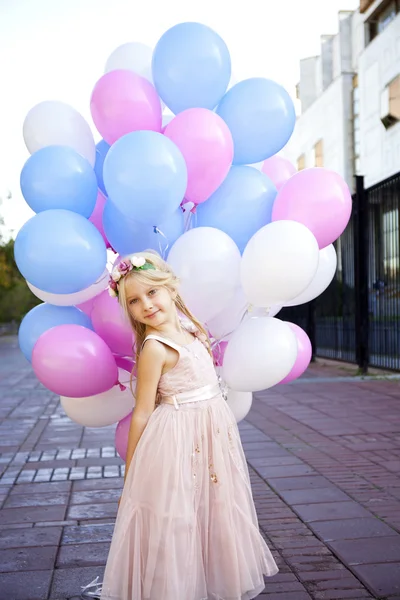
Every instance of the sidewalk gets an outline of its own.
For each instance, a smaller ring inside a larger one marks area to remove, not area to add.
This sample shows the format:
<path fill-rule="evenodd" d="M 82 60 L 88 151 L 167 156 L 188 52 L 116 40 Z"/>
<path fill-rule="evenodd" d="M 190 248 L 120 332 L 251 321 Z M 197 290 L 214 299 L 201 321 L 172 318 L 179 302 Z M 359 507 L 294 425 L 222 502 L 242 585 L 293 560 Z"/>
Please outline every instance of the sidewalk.
<path fill-rule="evenodd" d="M 344 367 L 329 364 L 310 368 L 303 380 L 256 395 L 251 413 L 240 428 L 249 466 L 260 525 L 280 567 L 280 574 L 266 582 L 266 591 L 259 597 L 271 600 L 346 599 L 388 598 L 400 600 L 400 380 L 358 380 Z M 0 337 L 0 600 L 78 600 L 82 586 L 103 575 L 123 480 L 123 463 L 116 455 L 114 447 L 114 427 L 87 430 L 65 417 L 56 397 L 41 387 L 19 351 L 15 337 Z"/>

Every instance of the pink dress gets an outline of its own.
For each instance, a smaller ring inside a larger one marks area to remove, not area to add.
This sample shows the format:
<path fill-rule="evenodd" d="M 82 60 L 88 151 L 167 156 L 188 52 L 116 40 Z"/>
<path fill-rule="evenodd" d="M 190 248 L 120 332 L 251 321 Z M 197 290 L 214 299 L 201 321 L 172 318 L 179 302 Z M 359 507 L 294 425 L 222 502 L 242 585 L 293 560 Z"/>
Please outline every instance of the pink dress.
<path fill-rule="evenodd" d="M 103 583 L 101 600 L 248 600 L 257 596 L 264 588 L 264 575 L 271 576 L 279 572 L 276 564 L 259 531 L 247 467 L 235 419 L 220 390 L 212 359 L 199 337 L 184 347 L 158 336 L 147 336 L 158 340 L 178 351 L 180 356 L 175 367 L 161 377 L 159 384 L 160 403 L 154 411 L 138 444 L 128 472 L 117 517 Z"/>

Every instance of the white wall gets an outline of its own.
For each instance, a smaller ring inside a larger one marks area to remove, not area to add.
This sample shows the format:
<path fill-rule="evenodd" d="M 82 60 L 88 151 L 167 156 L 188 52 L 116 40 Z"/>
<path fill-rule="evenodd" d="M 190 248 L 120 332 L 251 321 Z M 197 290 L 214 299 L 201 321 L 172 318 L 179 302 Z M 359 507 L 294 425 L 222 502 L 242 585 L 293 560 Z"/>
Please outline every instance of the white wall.
<path fill-rule="evenodd" d="M 400 13 L 382 33 L 372 40 L 359 57 L 358 63 L 360 94 L 360 124 L 361 146 L 361 171 L 365 177 L 365 185 L 368 187 L 400 171 L 400 122 L 386 130 L 380 120 L 381 94 L 386 85 L 400 73 Z"/>
<path fill-rule="evenodd" d="M 352 163 L 351 124 L 351 101 L 352 75 L 344 75 L 336 78 L 321 96 L 298 118 L 293 135 L 282 153 L 296 165 L 298 157 L 304 153 L 306 157 L 306 167 L 314 167 L 313 156 L 313 147 L 321 139 L 323 140 L 324 158 L 324 167 L 337 171 L 344 177 L 350 187 L 354 189 Z"/>

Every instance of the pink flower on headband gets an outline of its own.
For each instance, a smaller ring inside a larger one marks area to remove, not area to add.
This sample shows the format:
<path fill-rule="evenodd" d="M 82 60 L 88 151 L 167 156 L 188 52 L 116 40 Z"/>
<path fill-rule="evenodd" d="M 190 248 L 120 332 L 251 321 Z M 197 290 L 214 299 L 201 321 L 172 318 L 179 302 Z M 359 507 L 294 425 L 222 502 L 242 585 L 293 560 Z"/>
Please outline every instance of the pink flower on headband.
<path fill-rule="evenodd" d="M 118 265 L 118 267 L 117 267 L 121 275 L 121 276 L 125 276 L 126 274 L 132 270 L 133 266 L 131 262 L 125 261 L 121 261 Z"/>
<path fill-rule="evenodd" d="M 112 297 L 118 297 L 118 282 L 131 271 L 134 270 L 140 271 L 141 270 L 148 270 L 152 269 L 155 270 L 156 268 L 151 262 L 147 262 L 145 258 L 136 256 L 133 256 L 122 261 L 115 266 L 112 271 L 110 276 L 109 283 L 109 292 Z"/>

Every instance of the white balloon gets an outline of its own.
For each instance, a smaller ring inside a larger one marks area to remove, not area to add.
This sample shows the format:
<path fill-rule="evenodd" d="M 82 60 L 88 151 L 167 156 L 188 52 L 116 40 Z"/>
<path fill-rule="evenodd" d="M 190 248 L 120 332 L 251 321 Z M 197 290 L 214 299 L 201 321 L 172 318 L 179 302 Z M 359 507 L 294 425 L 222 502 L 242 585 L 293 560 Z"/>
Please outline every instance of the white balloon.
<path fill-rule="evenodd" d="M 302 224 L 294 221 L 282 221 L 271 223 L 261 228 L 249 241 L 244 251 L 241 264 L 241 279 L 242 285 L 249 302 L 253 305 L 269 307 L 275 304 L 283 305 L 290 301 L 306 289 L 314 277 L 317 270 L 319 258 L 319 249 L 317 241 L 309 229 Z"/>
<path fill-rule="evenodd" d="M 130 413 L 133 409 L 134 401 L 129 385 L 130 374 L 119 368 L 119 381 L 126 386 L 126 390 L 121 390 L 118 384 L 107 391 L 94 396 L 79 398 L 60 397 L 62 407 L 69 418 L 81 425 L 89 427 L 103 427 L 111 425 L 118 422 Z"/>
<path fill-rule="evenodd" d="M 96 151 L 94 139 L 90 127 L 81 114 L 68 104 L 58 101 L 45 101 L 36 105 L 28 112 L 23 125 L 23 135 L 27 149 L 32 154 L 41 148 L 53 145 L 62 145 L 71 147 L 88 160 L 93 167 L 95 163 Z"/>
<path fill-rule="evenodd" d="M 246 417 L 249 412 L 251 408 L 253 397 L 252 392 L 242 392 L 228 389 L 228 393 L 227 402 L 233 413 L 237 422 L 241 421 Z"/>
<path fill-rule="evenodd" d="M 265 316 L 273 317 L 279 313 L 282 308 L 282 305 L 274 305 L 270 307 L 253 307 L 249 310 L 248 315 L 244 318 L 250 318 L 267 317 Z"/>
<path fill-rule="evenodd" d="M 238 391 L 260 391 L 271 387 L 279 383 L 291 370 L 297 357 L 297 340 L 295 335 L 286 323 L 277 319 L 269 317 L 251 318 L 240 325 L 233 335 L 226 348 L 222 371 L 222 376 L 228 387 Z"/>
<path fill-rule="evenodd" d="M 232 239 L 225 233 L 215 228 L 207 227 L 200 227 L 188 231 L 178 238 L 172 247 L 168 256 L 168 261 L 181 282 L 181 292 L 184 300 L 192 311 L 201 321 L 205 322 L 215 317 L 232 298 L 239 284 L 240 264 L 240 251 Z"/>
<path fill-rule="evenodd" d="M 153 50 L 147 45 L 137 42 L 128 42 L 116 48 L 112 53 L 107 60 L 105 68 L 105 73 L 116 70 L 130 70 L 145 78 L 153 84 L 152 71 L 152 60 Z"/>
<path fill-rule="evenodd" d="M 335 274 L 337 267 L 337 255 L 334 246 L 331 244 L 319 251 L 319 262 L 316 274 L 307 288 L 298 296 L 284 305 L 289 306 L 297 306 L 308 302 L 318 297 L 330 284 Z"/>
<path fill-rule="evenodd" d="M 207 325 L 209 331 L 216 340 L 229 339 L 233 333 L 245 317 L 248 306 L 248 302 L 242 288 L 238 287 L 235 291 L 233 296 L 230 301 L 226 304 L 221 312 L 212 319 L 208 320 Z"/>
<path fill-rule="evenodd" d="M 36 296 L 40 299 L 50 304 L 58 306 L 75 306 L 92 299 L 98 295 L 108 287 L 109 274 L 107 270 L 105 270 L 101 277 L 93 284 L 87 288 L 78 292 L 69 294 L 56 294 L 43 291 L 31 284 L 30 282 L 26 281 L 29 288 L 33 293 Z"/>

